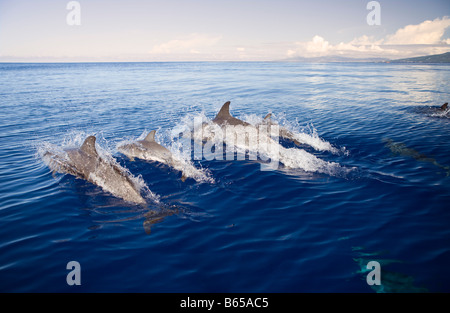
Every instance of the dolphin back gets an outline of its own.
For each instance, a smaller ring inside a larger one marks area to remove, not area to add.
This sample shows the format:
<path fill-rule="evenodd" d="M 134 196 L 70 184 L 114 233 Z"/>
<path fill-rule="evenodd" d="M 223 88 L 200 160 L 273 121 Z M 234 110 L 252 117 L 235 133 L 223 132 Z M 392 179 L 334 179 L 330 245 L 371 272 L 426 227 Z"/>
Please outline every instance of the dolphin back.
<path fill-rule="evenodd" d="M 151 142 L 155 142 L 155 138 L 156 130 L 152 130 L 146 137 L 144 140 L 144 141 Z"/>
<path fill-rule="evenodd" d="M 95 147 L 96 137 L 94 136 L 88 136 L 80 148 L 80 150 L 86 153 L 87 155 L 95 157 L 98 157 L 98 154 Z"/>
<path fill-rule="evenodd" d="M 84 179 L 88 179 L 91 172 L 95 171 L 98 163 L 99 157 L 95 147 L 96 138 L 93 136 L 89 136 L 84 142 L 79 149 L 69 149 L 65 150 L 71 162 L 73 167 L 77 170 L 79 176 Z"/>
<path fill-rule="evenodd" d="M 230 103 L 231 105 L 230 101 L 227 101 L 222 107 L 219 112 L 216 116 L 214 120 L 225 119 L 232 117 L 229 111 Z"/>
<path fill-rule="evenodd" d="M 250 124 L 236 118 L 231 115 L 229 110 L 230 108 L 230 100 L 223 105 L 217 116 L 211 121 L 221 126 L 225 125 L 226 124 L 235 126 L 238 125 L 246 126 L 250 126 Z"/>

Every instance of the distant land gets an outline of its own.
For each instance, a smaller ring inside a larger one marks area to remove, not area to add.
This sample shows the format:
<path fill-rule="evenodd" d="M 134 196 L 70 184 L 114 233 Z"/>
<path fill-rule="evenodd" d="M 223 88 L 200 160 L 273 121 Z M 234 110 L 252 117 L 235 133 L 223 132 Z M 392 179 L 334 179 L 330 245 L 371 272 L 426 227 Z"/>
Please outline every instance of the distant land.
<path fill-rule="evenodd" d="M 328 56 L 305 58 L 307 57 L 299 57 L 291 58 L 283 60 L 283 62 L 295 62 L 314 63 L 318 63 L 351 62 L 355 62 L 378 63 L 450 63 L 450 52 L 440 54 L 417 57 L 391 60 L 386 58 L 354 58 L 339 56 Z"/>
<path fill-rule="evenodd" d="M 385 58 L 355 58 L 339 56 L 323 56 L 321 57 L 308 57 L 310 58 L 303 57 L 299 57 L 291 58 L 283 60 L 285 62 L 291 62 L 312 63 L 322 63 L 355 62 L 362 62 L 379 63 L 391 61 L 389 59 Z"/>
<path fill-rule="evenodd" d="M 386 62 L 395 63 L 450 63 L 450 52 L 434 55 L 424 56 L 411 58 L 399 59 L 388 61 Z"/>

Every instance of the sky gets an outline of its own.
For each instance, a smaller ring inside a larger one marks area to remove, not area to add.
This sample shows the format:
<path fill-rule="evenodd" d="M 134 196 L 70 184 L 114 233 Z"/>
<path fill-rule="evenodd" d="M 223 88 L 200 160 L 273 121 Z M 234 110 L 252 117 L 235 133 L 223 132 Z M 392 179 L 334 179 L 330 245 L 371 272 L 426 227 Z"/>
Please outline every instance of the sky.
<path fill-rule="evenodd" d="M 63 62 L 98 61 L 271 61 L 330 56 L 339 56 L 353 58 L 383 58 L 392 59 L 450 52 L 450 0 L 378 0 L 379 9 L 369 5 L 369 0 L 190 0 L 129 0 L 125 1 L 113 0 L 0 0 L 0 62 Z M 72 6 L 71 2 L 78 4 L 80 8 Z"/>

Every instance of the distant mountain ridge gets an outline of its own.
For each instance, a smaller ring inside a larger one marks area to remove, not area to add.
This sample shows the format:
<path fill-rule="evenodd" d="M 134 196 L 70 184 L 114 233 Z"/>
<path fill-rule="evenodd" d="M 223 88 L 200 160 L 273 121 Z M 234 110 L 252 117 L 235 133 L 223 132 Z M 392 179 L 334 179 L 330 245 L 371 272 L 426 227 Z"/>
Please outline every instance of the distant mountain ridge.
<path fill-rule="evenodd" d="M 323 56 L 319 57 L 299 57 L 291 58 L 283 60 L 283 61 L 288 62 L 294 62 L 317 63 L 338 63 L 343 62 L 341 63 L 350 62 L 360 62 L 362 63 L 367 62 L 371 63 L 378 62 L 383 62 L 390 61 L 386 58 L 356 58 L 340 56 Z"/>
<path fill-rule="evenodd" d="M 391 63 L 450 63 L 450 52 L 447 52 L 447 53 L 425 56 L 410 58 L 399 59 L 388 61 Z"/>
<path fill-rule="evenodd" d="M 379 58 L 375 57 L 369 58 L 356 58 L 340 56 L 332 55 L 333 56 L 310 57 L 296 57 L 283 60 L 281 61 L 286 62 L 293 62 L 316 63 L 321 63 L 350 62 L 383 63 L 450 63 L 450 52 L 441 54 L 424 56 L 410 58 L 396 59 L 392 60 L 385 58 Z"/>

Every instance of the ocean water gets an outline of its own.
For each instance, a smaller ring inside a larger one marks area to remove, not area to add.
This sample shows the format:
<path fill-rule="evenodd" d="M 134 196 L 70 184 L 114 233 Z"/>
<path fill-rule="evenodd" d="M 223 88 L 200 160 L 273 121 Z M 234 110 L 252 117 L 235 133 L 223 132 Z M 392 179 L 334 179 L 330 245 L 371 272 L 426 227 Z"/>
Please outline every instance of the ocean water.
<path fill-rule="evenodd" d="M 0 292 L 450 292 L 450 121 L 448 112 L 434 109 L 450 99 L 450 67 L 445 65 L 422 65 L 341 63 L 319 64 L 285 63 L 91 63 L 87 64 L 0 64 Z M 206 178 L 182 180 L 180 172 L 160 163 L 129 159 L 116 149 L 119 144 L 141 138 L 150 130 L 157 129 L 157 140 L 175 153 L 180 152 L 172 131 L 188 126 L 196 118 L 212 119 L 225 101 L 231 101 L 231 114 L 256 125 L 269 111 L 280 125 L 289 129 L 303 144 L 297 146 L 286 140 L 279 142 L 283 155 L 282 164 L 274 171 L 261 171 L 261 163 L 253 160 L 191 160 L 191 155 L 183 154 L 188 166 L 198 169 Z M 84 180 L 52 171 L 42 157 L 42 151 L 79 146 L 88 135 L 95 135 L 102 155 L 128 170 L 147 192 L 147 206 L 129 203 Z M 69 286 L 66 281 L 69 261 L 78 261 L 81 267 L 81 286 Z M 366 281 L 369 261 L 378 261 L 381 267 L 381 286 L 369 286 Z M 168 208 L 176 208 L 175 213 L 150 222 L 148 211 L 163 212 Z"/>

